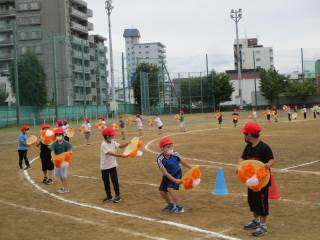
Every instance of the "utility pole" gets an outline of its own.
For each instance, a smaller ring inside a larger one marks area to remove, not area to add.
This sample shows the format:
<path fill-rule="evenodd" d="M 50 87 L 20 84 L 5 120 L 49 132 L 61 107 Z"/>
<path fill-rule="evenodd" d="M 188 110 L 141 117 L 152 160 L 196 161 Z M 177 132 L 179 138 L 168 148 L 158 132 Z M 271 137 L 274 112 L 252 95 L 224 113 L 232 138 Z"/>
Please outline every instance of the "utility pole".
<path fill-rule="evenodd" d="M 57 121 L 59 119 L 58 112 L 58 95 L 57 78 L 56 71 L 57 67 L 56 50 L 55 37 L 53 32 L 52 35 L 52 40 L 53 62 L 53 70 L 54 86 L 55 104 L 55 116 Z"/>
<path fill-rule="evenodd" d="M 122 75 L 123 87 L 123 91 L 124 99 L 123 97 L 124 103 L 124 111 L 126 115 L 126 91 L 125 80 L 125 76 L 124 61 L 124 54 L 122 51 Z"/>
<path fill-rule="evenodd" d="M 302 77 L 303 81 L 305 76 L 304 75 L 304 52 L 302 47 L 301 49 L 301 59 L 302 73 Z"/>
<path fill-rule="evenodd" d="M 230 16 L 233 21 L 234 21 L 236 26 L 236 30 L 237 54 L 237 66 L 238 74 L 239 88 L 239 92 L 240 106 L 239 104 L 240 109 L 243 109 L 243 101 L 242 97 L 241 78 L 241 58 L 239 42 L 238 25 L 239 22 L 242 17 L 242 9 L 235 10 L 233 9 L 232 8 Z"/>
<path fill-rule="evenodd" d="M 83 92 L 84 108 L 84 116 L 86 116 L 86 98 L 87 100 L 86 95 L 86 88 L 85 71 L 84 54 L 84 43 L 83 41 L 85 40 L 81 40 L 81 45 L 82 61 L 82 68 L 83 84 Z"/>
<path fill-rule="evenodd" d="M 257 95 L 256 80 L 256 67 L 255 56 L 255 52 L 253 49 L 253 60 L 254 74 L 255 74 L 254 79 L 254 84 L 255 100 L 255 106 L 257 109 Z"/>
<path fill-rule="evenodd" d="M 19 128 L 20 122 L 20 100 L 19 85 L 18 66 L 18 61 L 17 42 L 17 20 L 15 20 L 14 25 L 13 37 L 14 45 L 14 73 L 15 87 L 16 97 L 15 95 L 16 101 L 16 113 L 17 125 Z"/>
<path fill-rule="evenodd" d="M 110 18 L 113 9 L 112 0 L 106 0 L 105 3 L 105 9 L 107 13 L 108 17 L 108 21 L 109 39 L 109 43 L 110 61 L 110 65 L 111 83 L 111 89 L 112 101 L 112 105 L 111 105 L 113 109 L 111 109 L 115 114 L 116 110 L 116 105 L 115 92 L 114 75 L 113 56 L 112 42 L 111 23 L 111 16 Z"/>

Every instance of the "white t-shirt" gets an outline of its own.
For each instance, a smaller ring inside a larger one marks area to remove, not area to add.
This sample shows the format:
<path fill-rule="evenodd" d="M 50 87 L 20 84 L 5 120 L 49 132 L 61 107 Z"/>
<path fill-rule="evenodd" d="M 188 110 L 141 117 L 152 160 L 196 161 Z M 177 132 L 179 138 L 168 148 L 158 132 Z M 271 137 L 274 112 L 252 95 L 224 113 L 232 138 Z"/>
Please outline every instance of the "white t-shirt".
<path fill-rule="evenodd" d="M 157 127 L 159 127 L 163 126 L 163 122 L 161 121 L 160 117 L 156 116 L 158 117 L 155 117 L 155 121 L 157 125 Z"/>
<path fill-rule="evenodd" d="M 63 125 L 62 128 L 64 131 L 64 135 L 66 136 L 67 135 L 67 131 L 69 127 L 69 124 L 65 125 Z"/>
<path fill-rule="evenodd" d="M 141 119 L 140 118 L 136 118 L 136 122 L 137 126 L 138 129 L 142 129 L 143 128 L 143 124 Z"/>
<path fill-rule="evenodd" d="M 91 132 L 91 124 L 89 123 L 83 123 L 82 126 L 84 128 L 84 132 Z"/>
<path fill-rule="evenodd" d="M 117 148 L 121 145 L 113 140 L 112 139 L 111 143 L 105 142 L 107 141 L 102 141 L 101 146 L 101 151 L 100 166 L 101 170 L 110 169 L 116 167 L 117 167 L 117 162 L 116 157 L 112 156 L 106 153 L 112 152 L 115 153 Z"/>

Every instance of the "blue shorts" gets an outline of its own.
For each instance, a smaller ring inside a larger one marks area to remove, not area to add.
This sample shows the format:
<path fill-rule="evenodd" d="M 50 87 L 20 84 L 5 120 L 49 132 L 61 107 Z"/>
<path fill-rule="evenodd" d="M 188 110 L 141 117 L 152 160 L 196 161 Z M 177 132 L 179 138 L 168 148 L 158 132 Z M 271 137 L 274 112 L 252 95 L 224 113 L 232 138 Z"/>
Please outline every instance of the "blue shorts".
<path fill-rule="evenodd" d="M 58 168 L 56 168 L 54 169 L 54 173 L 56 177 L 68 178 L 67 177 L 68 167 L 66 166 Z"/>
<path fill-rule="evenodd" d="M 175 190 L 179 190 L 179 187 L 180 185 L 168 179 L 167 177 L 163 176 L 161 183 L 159 187 L 159 191 L 163 191 L 165 192 L 169 191 L 166 189 L 171 188 Z M 175 175 L 172 176 L 176 178 L 177 179 L 181 179 L 182 177 L 182 173 L 180 169 Z"/>

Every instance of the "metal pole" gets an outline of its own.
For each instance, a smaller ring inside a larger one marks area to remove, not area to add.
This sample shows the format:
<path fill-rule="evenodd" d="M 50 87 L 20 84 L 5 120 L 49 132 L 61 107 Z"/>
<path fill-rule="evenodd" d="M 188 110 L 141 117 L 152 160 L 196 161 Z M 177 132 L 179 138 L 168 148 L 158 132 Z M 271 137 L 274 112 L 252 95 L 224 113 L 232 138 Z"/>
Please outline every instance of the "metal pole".
<path fill-rule="evenodd" d="M 85 40 L 81 40 L 81 44 L 82 60 L 82 67 L 83 83 L 83 92 L 84 108 L 84 116 L 86 116 L 86 98 L 87 100 L 86 95 L 86 86 L 85 75 L 84 56 L 84 45 L 83 41 Z"/>
<path fill-rule="evenodd" d="M 141 114 L 144 114 L 143 107 L 143 84 L 142 86 L 143 82 L 142 75 L 143 72 L 141 70 L 139 76 L 140 80 L 139 78 L 140 84 L 140 102 L 141 110 Z"/>
<path fill-rule="evenodd" d="M 254 84 L 255 98 L 255 106 L 257 109 L 257 96 L 256 81 L 256 69 L 255 56 L 255 52 L 253 49 L 253 60 L 254 74 L 255 74 L 254 79 Z"/>
<path fill-rule="evenodd" d="M 14 45 L 14 76 L 15 80 L 16 104 L 16 114 L 17 126 L 21 125 L 20 124 L 20 98 L 19 85 L 18 66 L 18 62 L 17 37 L 17 20 L 15 20 L 14 25 L 13 37 Z"/>
<path fill-rule="evenodd" d="M 52 34 L 52 42 L 53 60 L 53 69 L 54 87 L 55 105 L 55 116 L 57 121 L 59 119 L 58 110 L 58 95 L 57 78 L 56 72 L 57 66 L 56 52 L 56 48 L 55 37 L 53 33 Z"/>
<path fill-rule="evenodd" d="M 112 39 L 111 28 L 111 18 L 110 18 L 113 7 L 112 4 L 112 0 L 106 0 L 105 5 L 106 3 L 106 9 L 108 17 L 108 21 L 109 37 L 109 43 L 110 61 L 110 65 L 111 83 L 111 89 L 112 101 L 114 105 L 116 101 L 115 98 L 115 91 L 114 78 L 114 74 L 113 57 Z M 115 109 L 111 109 L 115 111 L 117 110 Z"/>
<path fill-rule="evenodd" d="M 302 70 L 302 78 L 304 81 L 304 52 L 302 47 L 301 50 L 301 56 Z"/>
<path fill-rule="evenodd" d="M 122 51 L 122 74 L 123 88 L 124 100 L 123 98 L 124 102 L 124 111 L 126 115 L 126 92 L 125 88 L 126 90 L 125 85 L 125 76 L 124 61 L 124 54 Z"/>

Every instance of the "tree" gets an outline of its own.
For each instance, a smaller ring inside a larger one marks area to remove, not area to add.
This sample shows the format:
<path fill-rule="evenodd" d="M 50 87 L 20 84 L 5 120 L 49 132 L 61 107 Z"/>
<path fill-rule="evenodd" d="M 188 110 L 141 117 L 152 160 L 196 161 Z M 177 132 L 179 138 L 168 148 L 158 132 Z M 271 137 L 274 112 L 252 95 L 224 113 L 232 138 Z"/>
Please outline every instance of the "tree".
<path fill-rule="evenodd" d="M 285 83 L 287 79 L 284 75 L 278 73 L 275 69 L 271 69 L 267 70 L 261 69 L 259 73 L 260 75 L 261 82 L 260 89 L 262 93 L 263 96 L 271 102 L 269 103 L 273 103 L 274 100 L 278 98 L 281 93 L 285 92 Z"/>
<path fill-rule="evenodd" d="M 231 101 L 231 96 L 234 90 L 234 88 L 231 83 L 229 79 L 229 76 L 225 73 L 217 73 L 214 71 L 212 71 L 213 87 L 213 91 L 216 105 L 220 105 L 220 103 L 228 101 Z"/>
<path fill-rule="evenodd" d="M 137 67 L 133 83 L 134 97 L 136 102 L 140 107 L 141 105 L 141 77 L 145 77 L 146 78 L 148 82 L 146 83 L 148 87 L 149 91 L 149 102 L 150 106 L 155 106 L 160 103 L 159 102 L 160 100 L 158 96 L 159 96 L 159 91 L 162 91 L 163 87 L 163 84 L 159 84 L 159 74 L 160 70 L 158 66 L 153 64 L 144 63 L 140 63 Z M 146 74 L 144 76 L 140 75 L 142 74 Z"/>
<path fill-rule="evenodd" d="M 18 72 L 19 80 L 18 78 L 19 86 L 19 91 L 20 103 L 21 105 L 42 107 L 46 105 L 47 101 L 47 93 L 45 81 L 46 79 L 46 75 L 43 67 L 37 57 L 33 52 L 27 52 L 19 58 L 18 65 Z M 15 94 L 15 87 L 14 72 L 11 68 L 10 80 L 12 88 Z"/>
<path fill-rule="evenodd" d="M 5 86 L 1 85 L 0 86 L 0 106 L 4 106 L 7 105 L 6 101 L 8 97 L 8 92 L 7 94 Z"/>
<path fill-rule="evenodd" d="M 316 90 L 315 85 L 314 79 L 307 79 L 303 81 L 294 80 L 288 81 L 286 90 L 285 95 L 289 97 L 298 97 L 303 98 L 311 95 L 315 93 Z"/>

